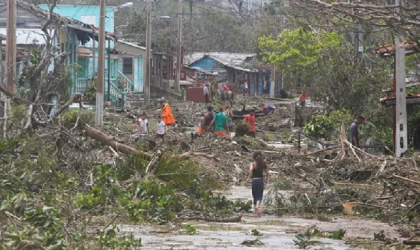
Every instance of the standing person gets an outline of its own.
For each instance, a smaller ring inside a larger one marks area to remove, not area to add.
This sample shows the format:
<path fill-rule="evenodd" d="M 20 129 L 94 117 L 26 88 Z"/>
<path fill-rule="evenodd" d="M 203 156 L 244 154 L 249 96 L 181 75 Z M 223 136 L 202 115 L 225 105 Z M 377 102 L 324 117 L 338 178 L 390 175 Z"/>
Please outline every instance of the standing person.
<path fill-rule="evenodd" d="M 173 115 L 171 109 L 170 105 L 169 105 L 164 97 L 163 96 L 161 100 L 162 112 L 162 118 L 164 123 L 168 126 L 174 125 L 175 124 L 175 120 Z"/>
<path fill-rule="evenodd" d="M 160 138 L 163 142 L 164 140 L 165 133 L 166 127 L 166 125 L 163 120 L 161 116 L 157 116 L 157 132 L 155 138 Z"/>
<path fill-rule="evenodd" d="M 213 108 L 210 106 L 208 106 L 207 109 L 207 113 L 201 118 L 199 127 L 197 131 L 197 133 L 201 133 L 206 131 L 210 124 L 213 120 L 214 116 L 213 112 Z"/>
<path fill-rule="evenodd" d="M 300 106 L 303 107 L 306 105 L 306 99 L 307 95 L 303 92 L 302 91 L 299 97 Z"/>
<path fill-rule="evenodd" d="M 230 134 L 229 128 L 227 122 L 227 118 L 223 112 L 223 107 L 221 107 L 220 106 L 219 111 L 216 115 L 215 114 L 213 120 L 208 127 L 209 130 L 214 123 L 215 125 L 215 134 L 217 134 L 222 137 L 226 137 L 225 136 Z"/>
<path fill-rule="evenodd" d="M 254 162 L 251 163 L 246 181 L 247 182 L 251 181 L 252 185 L 252 192 L 254 208 L 254 215 L 259 216 L 261 213 L 259 207 L 261 204 L 263 198 L 264 184 L 264 172 L 266 176 L 266 181 L 268 181 L 269 175 L 269 165 L 263 158 L 261 152 L 257 151 L 253 155 Z"/>
<path fill-rule="evenodd" d="M 203 88 L 203 92 L 205 100 L 205 101 L 206 106 L 209 102 L 209 91 L 208 84 L 205 84 Z"/>
<path fill-rule="evenodd" d="M 350 141 L 354 147 L 360 147 L 359 140 L 359 136 L 358 125 L 363 124 L 365 120 L 366 119 L 362 116 L 358 116 L 355 121 L 351 124 L 350 129 Z"/>
<path fill-rule="evenodd" d="M 246 80 L 244 83 L 243 89 L 244 87 L 243 92 L 244 90 L 244 96 L 247 96 L 248 94 L 248 83 Z"/>
<path fill-rule="evenodd" d="M 366 120 L 361 124 L 360 129 L 360 134 L 364 140 L 363 139 L 363 144 L 367 146 L 368 146 L 371 144 L 372 138 L 374 135 L 376 128 L 373 123 L 370 122 Z"/>
<path fill-rule="evenodd" d="M 256 123 L 255 111 L 252 109 L 249 114 L 245 116 L 244 121 L 246 123 L 250 126 L 249 133 L 250 136 L 255 137 L 256 127 L 255 125 Z"/>
<path fill-rule="evenodd" d="M 233 119 L 232 121 L 233 114 L 231 109 L 230 106 L 226 106 L 224 113 L 227 118 L 227 122 L 229 130 L 230 131 L 232 131 L 233 127 Z"/>
<path fill-rule="evenodd" d="M 263 111 L 265 115 L 272 114 L 275 112 L 275 107 L 269 105 L 265 105 L 264 107 L 263 105 Z"/>
<path fill-rule="evenodd" d="M 149 126 L 147 118 L 146 120 L 146 116 L 147 116 L 145 112 L 143 112 L 141 116 L 137 121 L 136 123 L 137 125 L 139 134 L 144 136 L 145 135 L 149 135 Z"/>
<path fill-rule="evenodd" d="M 227 87 L 227 83 L 224 83 L 223 86 L 223 90 L 225 98 L 224 100 L 227 100 L 228 94 L 228 93 L 230 90 L 228 86 Z"/>

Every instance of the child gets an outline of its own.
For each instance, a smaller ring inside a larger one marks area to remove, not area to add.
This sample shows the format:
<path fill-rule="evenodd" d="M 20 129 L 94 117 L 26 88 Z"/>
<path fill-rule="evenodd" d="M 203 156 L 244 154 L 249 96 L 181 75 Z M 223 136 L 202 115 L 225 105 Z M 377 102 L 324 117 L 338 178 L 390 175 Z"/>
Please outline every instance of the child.
<path fill-rule="evenodd" d="M 144 111 L 141 116 L 137 121 L 136 123 L 138 128 L 139 134 L 145 136 L 145 135 L 149 135 L 149 131 L 148 120 L 146 118 L 146 114 Z"/>
<path fill-rule="evenodd" d="M 165 130 L 166 126 L 162 118 L 162 116 L 157 116 L 157 129 L 156 138 L 161 138 L 163 142 L 164 140 Z"/>

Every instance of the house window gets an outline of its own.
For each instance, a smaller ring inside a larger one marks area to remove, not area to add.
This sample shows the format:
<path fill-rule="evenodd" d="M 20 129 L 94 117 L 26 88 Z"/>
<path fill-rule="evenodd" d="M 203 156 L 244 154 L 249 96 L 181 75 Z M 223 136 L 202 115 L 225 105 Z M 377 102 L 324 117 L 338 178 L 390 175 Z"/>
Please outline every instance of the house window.
<path fill-rule="evenodd" d="M 123 74 L 127 74 L 132 75 L 133 73 L 133 58 L 129 57 L 125 57 L 127 58 L 123 58 Z"/>

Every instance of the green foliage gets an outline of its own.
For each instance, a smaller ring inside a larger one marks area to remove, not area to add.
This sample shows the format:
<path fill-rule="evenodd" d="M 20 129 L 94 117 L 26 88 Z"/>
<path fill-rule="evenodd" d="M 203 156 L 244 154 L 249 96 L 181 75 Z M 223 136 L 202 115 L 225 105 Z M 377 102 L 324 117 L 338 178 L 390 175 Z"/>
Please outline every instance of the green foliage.
<path fill-rule="evenodd" d="M 121 237 L 117 237 L 113 230 L 108 230 L 105 232 L 101 232 L 98 238 L 98 242 L 102 247 L 104 249 L 126 250 L 131 249 L 135 249 L 142 246 L 141 239 L 136 239 L 132 233 L 128 234 Z"/>
<path fill-rule="evenodd" d="M 342 240 L 347 230 L 341 229 L 331 232 L 326 232 L 322 231 L 316 226 L 311 226 L 303 233 L 296 234 L 294 241 L 295 245 L 299 246 L 299 248 L 304 249 L 308 246 L 314 242 L 309 241 L 314 237 L 324 237 L 333 239 L 338 240 Z"/>
<path fill-rule="evenodd" d="M 246 123 L 242 121 L 238 124 L 236 124 L 235 129 L 235 137 L 240 137 L 245 135 L 248 134 L 250 128 L 249 124 Z"/>
<path fill-rule="evenodd" d="M 72 110 L 65 112 L 61 117 L 61 124 L 67 128 L 69 129 L 73 128 L 76 124 L 76 120 L 77 122 L 77 128 L 79 129 L 83 129 L 85 125 L 93 125 L 94 123 L 94 112 L 87 110 L 88 111 L 83 110 L 79 111 L 80 110 Z"/>
<path fill-rule="evenodd" d="M 262 233 L 256 229 L 252 229 L 251 232 L 252 235 L 255 236 L 262 236 Z"/>
<path fill-rule="evenodd" d="M 264 60 L 269 62 L 283 69 L 285 76 L 292 76 L 296 74 L 305 79 L 309 78 L 312 74 L 310 69 L 320 61 L 324 55 L 324 52 L 331 48 L 338 48 L 341 44 L 342 36 L 341 36 L 334 32 L 328 32 L 323 30 L 319 33 L 308 31 L 302 28 L 292 30 L 286 29 L 274 39 L 271 36 L 259 37 L 259 48 Z"/>
<path fill-rule="evenodd" d="M 162 224 L 174 218 L 175 218 L 177 212 L 181 211 L 183 207 L 182 202 L 175 192 L 176 191 L 170 183 L 164 183 L 160 184 L 156 182 L 148 180 L 142 181 L 135 181 L 128 192 L 124 193 L 119 196 L 119 201 L 123 207 L 129 219 L 135 222 L 143 220 L 156 222 Z"/>
<path fill-rule="evenodd" d="M 293 240 L 295 245 L 296 245 L 301 249 L 305 249 L 309 244 L 310 238 L 305 237 L 305 235 L 303 234 L 296 234 L 295 237 L 296 239 Z"/>
<path fill-rule="evenodd" d="M 341 125 L 343 122 L 346 128 L 351 124 L 352 120 L 352 116 L 348 110 L 343 109 L 341 110 L 335 110 L 331 111 L 328 115 L 322 115 L 312 116 L 311 121 L 305 125 L 304 129 L 304 133 L 310 136 L 318 139 L 323 138 L 328 141 L 339 138 Z"/>
<path fill-rule="evenodd" d="M 202 189 L 197 181 L 196 181 L 185 191 L 191 198 L 188 203 L 188 207 L 192 210 L 205 211 L 211 211 L 218 214 L 229 214 L 233 212 L 242 212 L 240 211 L 248 212 L 252 207 L 252 201 L 243 202 L 239 200 L 233 201 L 227 199 L 226 197 L 219 194 L 216 196 L 210 191 L 206 191 Z"/>
<path fill-rule="evenodd" d="M 346 232 L 347 231 L 343 229 L 339 229 L 339 230 L 332 232 L 332 233 L 329 237 L 329 238 L 337 240 L 342 240 Z"/>
<path fill-rule="evenodd" d="M 185 225 L 183 228 L 183 232 L 186 234 L 193 235 L 197 233 L 197 231 L 195 227 L 190 225 Z"/>
<path fill-rule="evenodd" d="M 84 94 L 84 96 L 88 102 L 93 103 L 95 103 L 96 99 L 96 84 L 97 78 L 95 77 L 91 79 L 89 85 L 86 90 Z"/>

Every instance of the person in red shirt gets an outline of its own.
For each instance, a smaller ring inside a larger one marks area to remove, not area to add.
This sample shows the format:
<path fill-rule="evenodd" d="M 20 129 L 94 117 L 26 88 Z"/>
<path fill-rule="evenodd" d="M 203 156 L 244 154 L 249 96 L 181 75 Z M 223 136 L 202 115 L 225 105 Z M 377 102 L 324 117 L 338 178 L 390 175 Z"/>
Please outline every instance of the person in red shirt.
<path fill-rule="evenodd" d="M 244 121 L 246 123 L 250 126 L 249 133 L 250 136 L 255 137 L 256 128 L 255 126 L 256 122 L 255 111 L 253 110 L 251 110 L 249 114 L 245 116 Z"/>
<path fill-rule="evenodd" d="M 306 102 L 307 94 L 306 94 L 303 92 L 302 92 L 299 97 L 300 105 L 300 106 L 304 107 Z"/>
<path fill-rule="evenodd" d="M 230 90 L 228 86 L 226 85 L 228 84 L 223 84 L 223 87 L 224 91 L 229 91 Z"/>

